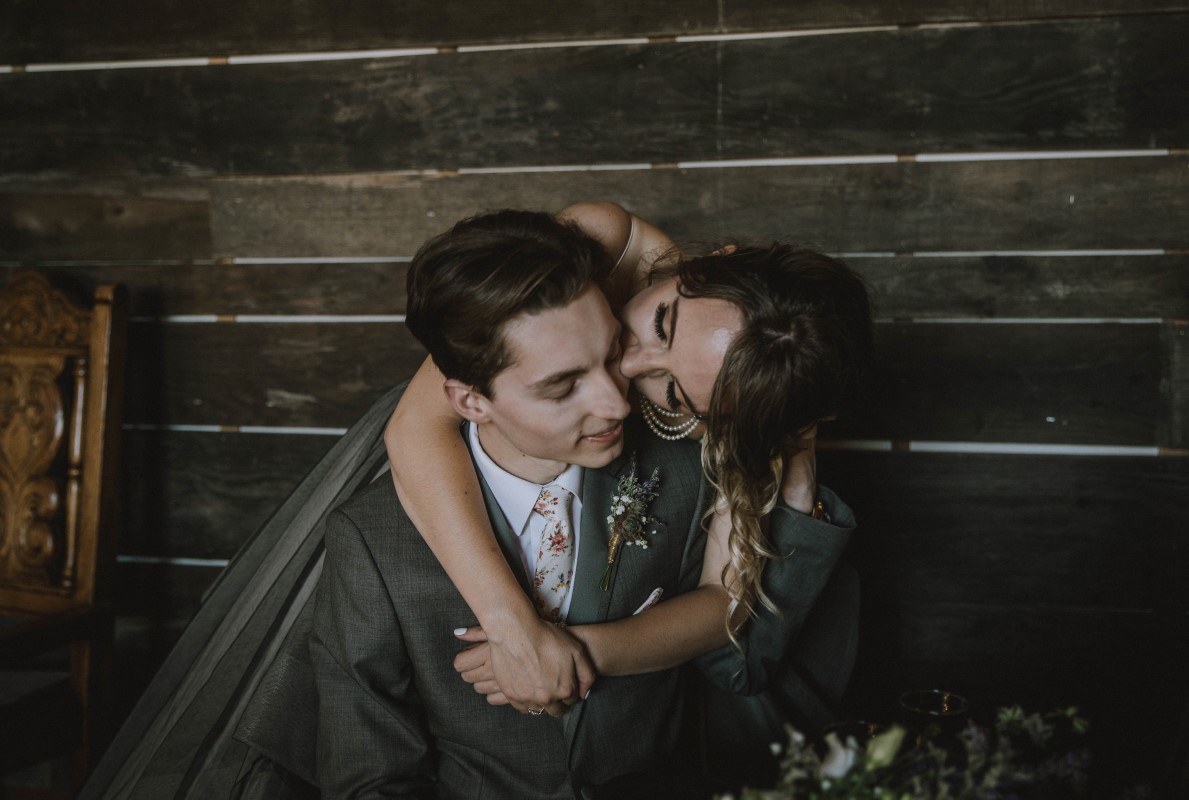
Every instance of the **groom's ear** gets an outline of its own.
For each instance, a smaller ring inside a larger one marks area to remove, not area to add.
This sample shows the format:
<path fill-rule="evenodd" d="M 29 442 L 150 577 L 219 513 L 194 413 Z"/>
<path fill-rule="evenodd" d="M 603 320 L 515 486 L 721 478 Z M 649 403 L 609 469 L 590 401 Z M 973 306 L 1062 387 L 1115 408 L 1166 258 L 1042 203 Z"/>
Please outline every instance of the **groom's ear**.
<path fill-rule="evenodd" d="M 483 423 L 489 421 L 489 400 L 472 386 L 455 379 L 449 379 L 443 384 L 446 395 L 455 411 L 466 420 L 477 423 Z"/>

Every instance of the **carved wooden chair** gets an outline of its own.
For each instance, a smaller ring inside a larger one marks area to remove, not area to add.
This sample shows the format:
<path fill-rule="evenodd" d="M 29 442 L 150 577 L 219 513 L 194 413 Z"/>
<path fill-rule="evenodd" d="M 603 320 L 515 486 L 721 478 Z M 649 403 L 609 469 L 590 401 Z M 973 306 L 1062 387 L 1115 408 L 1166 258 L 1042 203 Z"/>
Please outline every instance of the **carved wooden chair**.
<path fill-rule="evenodd" d="M 98 286 L 92 307 L 79 307 L 38 273 L 20 273 L 0 289 L 0 771 L 7 773 L 53 756 L 71 753 L 71 778 L 77 790 L 103 745 L 106 732 L 104 714 L 113 630 L 110 585 L 115 556 L 115 491 L 121 430 L 126 307 L 118 287 Z M 69 668 L 45 669 L 64 664 L 69 647 Z"/>

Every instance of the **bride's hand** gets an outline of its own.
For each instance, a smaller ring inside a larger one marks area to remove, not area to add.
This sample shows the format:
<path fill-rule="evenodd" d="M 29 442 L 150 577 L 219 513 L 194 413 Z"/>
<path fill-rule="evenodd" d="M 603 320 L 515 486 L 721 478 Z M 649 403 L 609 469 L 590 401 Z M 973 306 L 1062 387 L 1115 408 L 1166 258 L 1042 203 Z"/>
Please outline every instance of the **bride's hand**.
<path fill-rule="evenodd" d="M 555 626 L 540 621 L 516 647 L 490 640 L 484 630 L 478 627 L 463 629 L 456 638 L 477 645 L 459 653 L 454 660 L 455 670 L 493 705 L 511 704 L 522 713 L 543 710 L 553 716 L 560 716 L 589 691 L 595 680 L 595 672 L 584 646 L 574 638 Z"/>

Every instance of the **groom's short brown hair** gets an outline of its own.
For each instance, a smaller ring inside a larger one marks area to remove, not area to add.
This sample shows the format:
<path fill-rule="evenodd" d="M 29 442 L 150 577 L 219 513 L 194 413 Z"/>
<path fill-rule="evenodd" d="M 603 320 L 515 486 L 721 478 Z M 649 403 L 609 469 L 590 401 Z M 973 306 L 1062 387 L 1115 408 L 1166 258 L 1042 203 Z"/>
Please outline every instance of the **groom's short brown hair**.
<path fill-rule="evenodd" d="M 504 326 L 514 318 L 568 305 L 592 283 L 602 283 L 613 267 L 603 246 L 572 223 L 560 222 L 548 213 L 516 210 L 502 210 L 465 219 L 423 245 L 413 259 L 407 276 L 407 326 L 426 349 L 444 375 L 474 387 L 480 393 L 491 398 L 493 377 L 514 363 L 504 336 Z"/>

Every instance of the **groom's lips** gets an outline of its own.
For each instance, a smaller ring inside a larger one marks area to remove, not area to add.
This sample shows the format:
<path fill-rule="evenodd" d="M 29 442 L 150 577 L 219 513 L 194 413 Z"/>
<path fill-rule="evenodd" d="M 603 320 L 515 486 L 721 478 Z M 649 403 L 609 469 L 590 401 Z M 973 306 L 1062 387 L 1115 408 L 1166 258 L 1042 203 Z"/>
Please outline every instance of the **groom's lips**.
<path fill-rule="evenodd" d="M 621 438 L 623 431 L 623 424 L 621 420 L 611 428 L 593 435 L 584 436 L 583 439 L 597 444 L 613 444 Z"/>

